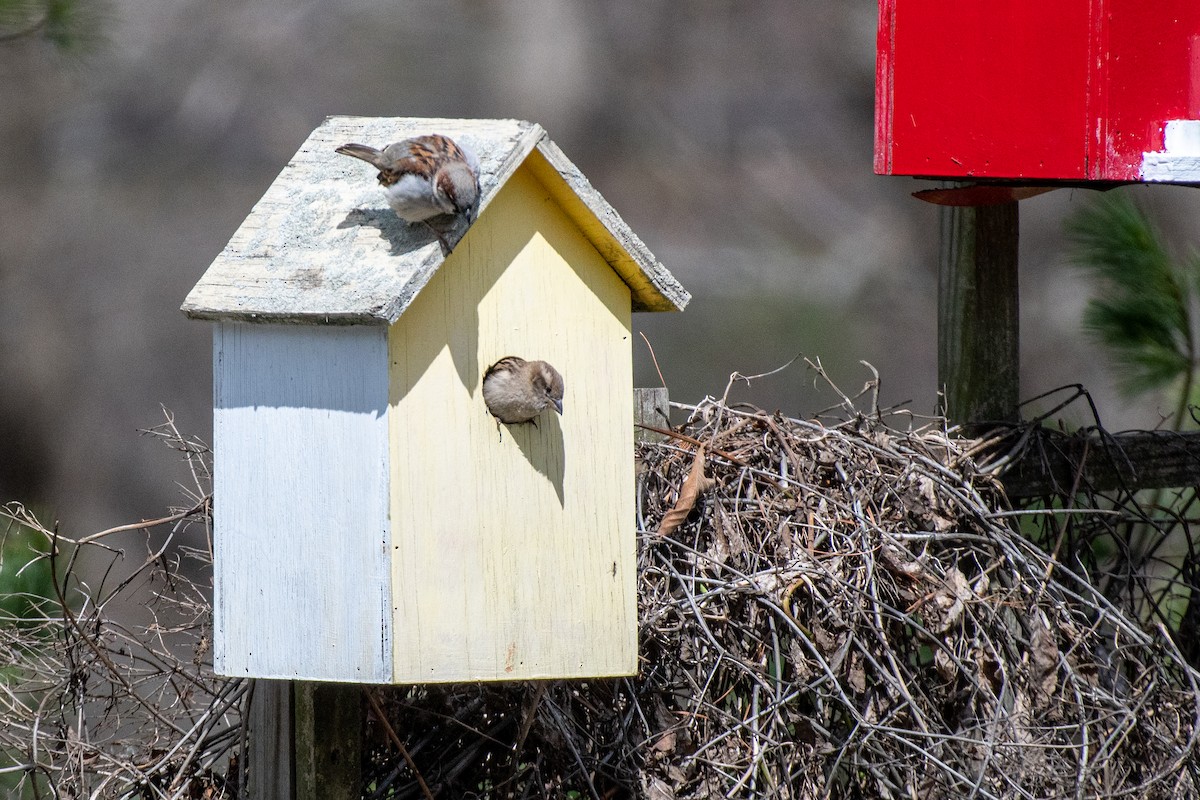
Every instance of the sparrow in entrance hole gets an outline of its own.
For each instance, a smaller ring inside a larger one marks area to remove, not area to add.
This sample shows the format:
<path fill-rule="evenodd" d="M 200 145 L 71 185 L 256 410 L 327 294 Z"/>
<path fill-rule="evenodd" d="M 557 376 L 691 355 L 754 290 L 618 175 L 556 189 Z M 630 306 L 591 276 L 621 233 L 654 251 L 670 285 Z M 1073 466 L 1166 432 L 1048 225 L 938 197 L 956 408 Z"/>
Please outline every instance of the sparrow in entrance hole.
<path fill-rule="evenodd" d="M 549 406 L 561 415 L 563 411 L 564 382 L 559 372 L 546 361 L 530 361 L 514 356 L 506 356 L 487 368 L 483 378 L 483 396 L 489 412 L 500 422 L 511 424 L 536 422 L 535 418 Z"/>
<path fill-rule="evenodd" d="M 479 164 L 475 155 L 444 135 L 433 134 L 407 139 L 390 144 L 381 150 L 364 144 L 350 143 L 337 147 L 336 152 L 366 161 L 379 170 L 377 178 L 383 188 L 389 205 L 398 216 L 407 222 L 422 222 L 433 231 L 447 252 L 449 248 L 441 232 L 430 224 L 428 220 L 441 215 L 464 216 L 470 223 L 479 194 Z"/>

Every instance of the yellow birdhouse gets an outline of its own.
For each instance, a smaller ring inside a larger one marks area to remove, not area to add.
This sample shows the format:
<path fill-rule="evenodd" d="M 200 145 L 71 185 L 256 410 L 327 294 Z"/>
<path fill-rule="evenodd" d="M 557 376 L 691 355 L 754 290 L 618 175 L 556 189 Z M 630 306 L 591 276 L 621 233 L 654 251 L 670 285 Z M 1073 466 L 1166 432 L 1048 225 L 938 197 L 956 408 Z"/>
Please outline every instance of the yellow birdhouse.
<path fill-rule="evenodd" d="M 312 133 L 187 297 L 182 310 L 191 318 L 214 321 L 215 582 L 214 661 L 220 674 L 269 678 L 396 683 L 633 675 L 637 668 L 631 311 L 681 311 L 690 297 L 537 125 L 521 121 L 331 117 Z M 476 214 L 448 233 L 397 218 L 369 165 L 334 152 L 348 141 L 375 146 L 433 132 L 448 136 L 477 157 L 481 191 Z M 502 425 L 488 413 L 481 389 L 486 368 L 508 355 L 547 361 L 560 371 L 565 387 L 562 416 L 550 409 L 527 424 Z"/>

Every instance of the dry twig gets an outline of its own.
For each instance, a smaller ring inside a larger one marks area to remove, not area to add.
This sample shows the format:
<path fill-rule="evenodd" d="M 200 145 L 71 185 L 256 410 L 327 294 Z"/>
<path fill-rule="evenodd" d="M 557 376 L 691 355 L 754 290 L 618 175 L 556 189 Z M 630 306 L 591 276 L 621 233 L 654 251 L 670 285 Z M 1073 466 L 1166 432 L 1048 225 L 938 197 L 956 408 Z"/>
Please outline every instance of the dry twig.
<path fill-rule="evenodd" d="M 1163 630 L 1148 630 L 1096 588 L 1070 560 L 1056 563 L 1013 525 L 1060 520 L 1064 510 L 1007 509 L 998 485 L 975 467 L 976 441 L 956 438 L 939 419 L 919 429 L 890 427 L 876 408 L 858 414 L 853 398 L 839 392 L 840 421 L 798 421 L 712 399 L 684 409 L 691 420 L 669 440 L 641 445 L 639 585 L 642 669 L 636 679 L 549 684 L 543 703 L 553 709 L 528 730 L 521 763 L 511 764 L 505 743 L 518 734 L 524 689 L 500 686 L 432 687 L 393 690 L 393 721 L 413 733 L 409 742 L 424 772 L 451 794 L 503 797 L 642 797 L 656 800 L 729 797 L 818 798 L 1171 798 L 1200 796 L 1198 677 Z M 683 501 L 685 479 L 702 462 L 717 485 L 664 536 L 659 530 Z M 398 776 L 378 797 L 417 797 L 414 785 Z M 1112 520 L 1094 508 L 1072 508 L 1071 518 Z M 873 402 L 876 386 L 871 381 L 860 395 Z M 700 461 L 700 442 L 713 457 Z"/>
<path fill-rule="evenodd" d="M 1009 509 L 997 484 L 975 462 L 988 454 L 979 442 L 956 438 L 939 419 L 922 428 L 892 426 L 875 407 L 861 414 L 841 392 L 836 421 L 796 420 L 712 399 L 691 408 L 685 430 L 640 446 L 638 530 L 641 673 L 636 678 L 540 684 L 395 687 L 371 696 L 379 725 L 394 734 L 369 738 L 364 769 L 369 798 L 478 797 L 504 798 L 637 797 L 659 800 L 729 797 L 814 798 L 1191 798 L 1200 796 L 1200 680 L 1165 625 L 1140 623 L 1134 605 L 1097 589 L 1078 533 L 1092 527 L 1111 532 L 1141 511 L 1071 501 L 1043 509 Z M 183 529 L 208 520 L 206 453 L 168 425 L 164 436 L 184 452 L 194 469 L 186 511 L 164 516 L 152 530 L 146 557 L 125 565 L 113 531 L 69 541 L 12 505 L 6 516 L 39 532 L 59 577 L 58 601 L 39 601 L 40 616 L 22 625 L 0 625 L 0 651 L 9 665 L 0 680 L 0 777 L 62 797 L 235 798 L 245 684 L 212 678 L 207 661 L 210 549 L 181 546 Z M 115 612 L 128 597 L 147 601 L 154 616 L 134 629 Z M 714 485 L 683 502 L 702 477 Z M 1026 536 L 1039 531 L 1055 559 Z M 394 730 L 406 734 L 398 759 Z M 860 394 L 874 403 L 876 383 Z"/>

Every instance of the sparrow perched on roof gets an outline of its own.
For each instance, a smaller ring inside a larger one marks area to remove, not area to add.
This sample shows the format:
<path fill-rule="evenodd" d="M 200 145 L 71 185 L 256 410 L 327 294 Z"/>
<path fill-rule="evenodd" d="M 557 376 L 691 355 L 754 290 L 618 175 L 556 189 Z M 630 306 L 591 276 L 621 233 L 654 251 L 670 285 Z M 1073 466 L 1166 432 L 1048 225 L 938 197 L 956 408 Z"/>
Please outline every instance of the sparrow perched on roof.
<path fill-rule="evenodd" d="M 483 396 L 489 412 L 501 422 L 508 424 L 531 422 L 547 407 L 553 407 L 559 414 L 563 413 L 564 382 L 559 372 L 546 361 L 530 361 L 514 356 L 506 356 L 487 368 L 483 378 Z"/>
<path fill-rule="evenodd" d="M 438 230 L 429 225 L 428 220 L 442 214 L 463 215 L 470 222 L 479 194 L 479 164 L 475 155 L 444 135 L 432 134 L 403 140 L 388 145 L 382 150 L 362 144 L 348 143 L 337 148 L 336 152 L 366 161 L 379 170 L 378 181 L 383 187 L 389 205 L 400 218 L 408 222 L 425 222 L 445 246 L 446 242 Z"/>

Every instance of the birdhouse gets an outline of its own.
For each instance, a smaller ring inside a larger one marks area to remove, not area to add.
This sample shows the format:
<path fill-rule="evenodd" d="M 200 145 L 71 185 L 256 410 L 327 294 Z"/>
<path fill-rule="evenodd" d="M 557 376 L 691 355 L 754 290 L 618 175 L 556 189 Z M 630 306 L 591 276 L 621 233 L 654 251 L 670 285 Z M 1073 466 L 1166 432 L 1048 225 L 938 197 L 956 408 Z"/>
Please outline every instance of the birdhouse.
<path fill-rule="evenodd" d="M 1200 4 L 1193 0 L 1089 0 L 1069 3 L 1040 0 L 997 0 L 987 3 L 964 3 L 957 0 L 880 0 L 877 54 L 875 162 L 876 173 L 959 179 L 1002 179 L 1047 182 L 1117 181 L 1200 182 Z"/>
<path fill-rule="evenodd" d="M 637 670 L 631 311 L 681 311 L 690 296 L 537 125 L 518 121 L 331 117 L 311 134 L 185 300 L 187 316 L 214 322 L 214 663 L 223 675 L 334 681 L 404 683 L 628 675 Z M 447 136 L 477 157 L 480 192 L 477 210 L 451 233 L 397 218 L 368 165 L 334 152 L 354 141 L 377 146 L 432 132 Z M 526 424 L 501 425 L 487 410 L 480 387 L 487 367 L 507 356 L 548 361 L 566 382 L 561 418 L 552 408 Z"/>

